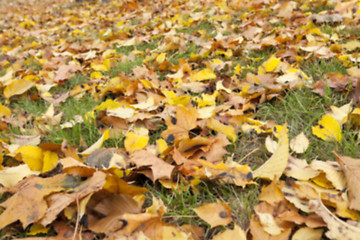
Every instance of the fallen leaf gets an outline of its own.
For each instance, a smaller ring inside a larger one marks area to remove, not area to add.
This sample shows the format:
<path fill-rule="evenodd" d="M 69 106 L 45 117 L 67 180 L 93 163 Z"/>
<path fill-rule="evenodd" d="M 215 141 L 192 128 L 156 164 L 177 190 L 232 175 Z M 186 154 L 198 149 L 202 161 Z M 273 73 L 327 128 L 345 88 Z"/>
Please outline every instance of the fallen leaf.
<path fill-rule="evenodd" d="M 22 161 L 26 163 L 32 171 L 41 171 L 43 168 L 43 153 L 42 149 L 36 146 L 32 146 L 28 145 L 30 146 L 22 146 L 16 150 L 16 153 L 20 153 Z"/>
<path fill-rule="evenodd" d="M 15 167 L 6 167 L 4 168 L 6 169 L 0 170 L 0 184 L 4 186 L 5 187 L 10 187 L 14 186 L 20 181 L 24 178 L 31 175 L 36 175 L 40 173 L 39 171 L 32 171 L 27 164 L 23 164 Z"/>
<path fill-rule="evenodd" d="M 5 87 L 4 92 L 4 96 L 7 98 L 9 98 L 13 96 L 22 94 L 24 93 L 34 86 L 35 86 L 35 82 L 29 80 L 23 79 L 17 79 Z"/>
<path fill-rule="evenodd" d="M 323 229 L 313 229 L 308 227 L 305 227 L 298 229 L 293 235 L 291 239 L 292 240 L 301 240 L 305 239 L 310 240 L 320 240 L 322 239 L 322 235 L 324 231 Z"/>
<path fill-rule="evenodd" d="M 246 240 L 246 234 L 239 226 L 235 224 L 234 229 L 228 229 L 223 232 L 220 233 L 216 235 L 211 239 L 214 240 L 229 240 L 233 239 L 242 240 Z"/>
<path fill-rule="evenodd" d="M 152 153 L 146 150 L 142 150 L 135 152 L 130 159 L 130 161 L 134 163 L 138 167 L 148 166 L 152 170 L 153 178 L 152 180 L 155 181 L 162 178 L 169 179 L 171 176 L 174 166 L 173 166 L 168 163 L 157 157 Z"/>
<path fill-rule="evenodd" d="M 206 68 L 206 69 L 201 70 L 191 74 L 190 76 L 190 80 L 191 82 L 200 81 L 204 81 L 214 79 L 216 78 L 216 76 L 211 69 Z"/>
<path fill-rule="evenodd" d="M 273 180 L 279 179 L 284 171 L 288 163 L 289 153 L 289 144 L 286 124 L 280 132 L 278 147 L 273 155 L 261 166 L 253 172 L 253 176 L 254 178 L 258 177 Z"/>
<path fill-rule="evenodd" d="M 290 144 L 290 148 L 295 152 L 299 154 L 302 153 L 304 153 L 307 149 L 309 145 L 309 141 L 303 132 L 302 132 L 293 139 L 291 139 Z"/>
<path fill-rule="evenodd" d="M 16 193 L 4 202 L 0 204 L 5 210 L 0 214 L 0 229 L 18 220 L 19 219 L 25 229 L 28 225 L 37 221 L 44 217 L 49 206 L 43 198 L 52 193 L 61 191 L 73 187 L 76 182 L 73 177 L 66 174 L 60 174 L 49 178 L 43 178 L 35 176 L 28 177 L 13 187 L 17 189 Z"/>
<path fill-rule="evenodd" d="M 60 192 L 53 194 L 45 198 L 46 202 L 45 202 L 47 206 L 46 213 L 43 217 L 40 222 L 44 226 L 45 226 L 53 222 L 57 218 L 58 214 L 62 211 L 69 205 L 74 202 L 102 189 L 103 185 L 105 184 L 106 174 L 99 171 L 94 173 L 91 177 L 84 181 L 76 187 L 72 193 Z"/>
<path fill-rule="evenodd" d="M 198 114 L 196 109 L 194 108 L 187 108 L 181 105 L 178 105 L 176 115 L 176 117 L 172 117 L 167 119 L 166 124 L 167 122 L 168 129 L 162 132 L 161 137 L 164 139 L 168 139 L 168 137 L 172 136 L 173 140 L 176 139 L 180 139 L 188 136 L 189 131 L 197 126 L 197 120 Z"/>
<path fill-rule="evenodd" d="M 125 138 L 124 144 L 126 149 L 129 153 L 132 153 L 138 151 L 142 149 L 147 145 L 149 140 L 149 136 L 147 135 L 139 135 L 131 131 L 129 132 L 128 132 Z"/>
<path fill-rule="evenodd" d="M 360 210 L 360 193 L 359 189 L 360 177 L 360 160 L 345 156 L 339 155 L 335 152 L 333 152 L 335 156 L 337 161 L 340 165 L 342 170 L 343 170 L 346 180 L 347 184 L 350 203 L 350 207 L 351 209 Z"/>
<path fill-rule="evenodd" d="M 226 225 L 232 222 L 231 211 L 230 207 L 225 203 L 222 202 L 218 200 L 217 203 L 214 203 L 206 204 L 202 206 L 195 208 L 194 210 L 199 217 L 204 221 L 210 224 L 211 228 L 222 225 Z"/>
<path fill-rule="evenodd" d="M 312 133 L 316 136 L 326 141 L 331 141 L 335 140 L 339 142 L 342 140 L 341 127 L 339 123 L 331 116 L 327 114 L 323 116 L 322 117 L 320 121 L 319 121 L 317 126 L 313 127 L 312 128 Z"/>
<path fill-rule="evenodd" d="M 109 130 L 107 129 L 99 139 L 91 146 L 80 154 L 84 155 L 82 156 L 87 156 L 89 155 L 96 150 L 101 148 L 103 144 L 103 142 L 107 140 L 108 138 L 109 140 Z"/>
<path fill-rule="evenodd" d="M 328 231 L 327 231 L 325 235 L 330 239 L 340 239 L 349 240 L 358 239 L 358 237 L 360 233 L 360 228 L 354 226 L 347 223 L 343 221 L 338 218 L 325 207 L 321 200 L 311 200 L 310 203 L 310 207 L 313 212 L 314 210 L 316 214 L 320 215 L 327 224 Z"/>

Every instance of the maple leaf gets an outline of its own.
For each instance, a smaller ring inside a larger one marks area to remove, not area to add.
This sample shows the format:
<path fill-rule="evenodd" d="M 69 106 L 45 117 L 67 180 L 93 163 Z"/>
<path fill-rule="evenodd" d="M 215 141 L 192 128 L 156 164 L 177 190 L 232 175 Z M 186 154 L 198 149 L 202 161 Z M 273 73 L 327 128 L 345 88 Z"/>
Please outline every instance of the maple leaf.
<path fill-rule="evenodd" d="M 0 216 L 0 228 L 3 228 L 9 224 L 14 222 L 19 219 L 25 229 L 30 224 L 39 220 L 45 216 L 48 206 L 44 199 L 47 195 L 74 187 L 78 183 L 73 177 L 66 174 L 60 174 L 49 178 L 44 178 L 33 176 L 27 178 L 17 184 L 12 188 L 17 190 L 15 194 L 4 202 L 0 204 L 4 209 Z"/>
<path fill-rule="evenodd" d="M 152 180 L 155 181 L 158 179 L 165 178 L 169 179 L 171 176 L 174 166 L 173 166 L 168 163 L 157 157 L 152 153 L 146 150 L 141 150 L 134 153 L 131 158 L 130 161 L 136 164 L 137 167 L 149 166 L 152 171 L 152 176 L 153 176 Z"/>
<path fill-rule="evenodd" d="M 174 141 L 174 139 L 178 139 L 185 138 L 189 136 L 189 131 L 197 126 L 197 120 L 198 114 L 196 109 L 194 108 L 187 108 L 181 105 L 177 105 L 176 117 L 171 117 L 166 120 L 166 123 L 168 127 L 169 128 L 162 132 L 161 137 L 165 139 L 172 138 Z"/>

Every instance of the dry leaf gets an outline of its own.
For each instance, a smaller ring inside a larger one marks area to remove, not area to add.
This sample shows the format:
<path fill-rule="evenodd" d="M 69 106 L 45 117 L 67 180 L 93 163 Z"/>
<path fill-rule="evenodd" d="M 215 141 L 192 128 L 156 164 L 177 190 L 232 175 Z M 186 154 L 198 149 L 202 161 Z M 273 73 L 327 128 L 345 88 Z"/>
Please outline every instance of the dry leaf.
<path fill-rule="evenodd" d="M 253 177 L 255 178 L 257 177 L 264 178 L 272 180 L 279 179 L 284 171 L 288 163 L 289 153 L 289 145 L 288 140 L 287 129 L 286 124 L 280 132 L 278 147 L 273 155 L 261 166 L 253 172 Z"/>
<path fill-rule="evenodd" d="M 340 165 L 344 173 L 347 183 L 348 190 L 350 203 L 350 208 L 354 209 L 359 211 L 360 209 L 360 190 L 359 192 L 360 186 L 359 187 L 360 179 L 360 160 L 345 156 L 338 155 L 336 152 L 333 152 L 335 156 L 337 161 Z"/>
<path fill-rule="evenodd" d="M 325 207 L 321 200 L 311 200 L 310 203 L 311 210 L 320 215 L 327 224 L 328 231 L 326 232 L 326 236 L 330 239 L 338 239 L 351 240 L 358 239 L 358 237 L 360 233 L 360 228 L 354 226 L 347 223 L 343 221 L 338 218 Z"/>
<path fill-rule="evenodd" d="M 291 139 L 290 144 L 290 148 L 296 153 L 301 154 L 299 153 L 304 153 L 307 149 L 309 145 L 309 141 L 303 132 L 302 132 L 293 139 Z"/>
<path fill-rule="evenodd" d="M 230 207 L 225 203 L 221 202 L 219 199 L 217 203 L 212 203 L 201 206 L 194 209 L 194 210 L 199 217 L 203 220 L 209 224 L 210 224 L 211 228 L 221 225 L 226 225 L 232 222 L 231 211 Z"/>
<path fill-rule="evenodd" d="M 162 178 L 169 179 L 171 176 L 174 166 L 173 166 L 168 163 L 157 157 L 152 153 L 146 150 L 141 150 L 136 152 L 131 156 L 133 157 L 129 160 L 135 164 L 139 167 L 148 166 L 152 171 L 153 176 L 152 180 L 155 181 Z"/>
<path fill-rule="evenodd" d="M 33 176 L 27 178 L 17 184 L 13 189 L 17 189 L 16 193 L 4 202 L 0 204 L 5 209 L 0 216 L 0 229 L 1 229 L 19 219 L 25 229 L 28 225 L 37 221 L 44 217 L 49 206 L 43 198 L 52 193 L 61 191 L 73 187 L 76 182 L 73 177 L 61 174 L 49 178 L 44 178 Z"/>
<path fill-rule="evenodd" d="M 220 233 L 216 235 L 215 236 L 212 240 L 235 240 L 233 239 L 242 240 L 246 240 L 246 234 L 239 226 L 235 224 L 234 229 L 228 229 L 223 232 Z"/>

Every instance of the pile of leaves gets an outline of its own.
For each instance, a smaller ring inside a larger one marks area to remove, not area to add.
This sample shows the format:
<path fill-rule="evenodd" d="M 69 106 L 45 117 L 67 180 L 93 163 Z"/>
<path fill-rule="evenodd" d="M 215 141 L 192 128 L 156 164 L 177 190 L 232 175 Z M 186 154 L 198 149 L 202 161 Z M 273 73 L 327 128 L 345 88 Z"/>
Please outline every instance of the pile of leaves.
<path fill-rule="evenodd" d="M 236 0 L 168 1 L 90 1 L 70 2 L 54 0 L 45 1 L 6 1 L 0 12 L 0 73 L 1 102 L 0 107 L 1 151 L 0 190 L 1 194 L 0 227 L 4 236 L 11 237 L 20 229 L 40 239 L 204 239 L 206 227 L 229 226 L 212 233 L 212 239 L 320 239 L 325 236 L 331 239 L 357 239 L 360 232 L 359 160 L 334 153 L 336 161 L 305 160 L 300 157 L 308 149 L 309 141 L 303 133 L 289 140 L 288 126 L 257 119 L 256 112 L 260 104 L 274 99 L 281 100 L 284 92 L 305 86 L 326 97 L 330 89 L 350 94 L 349 103 L 340 107 L 333 106 L 312 129 L 313 134 L 324 141 L 342 142 L 342 126 L 348 125 L 358 129 L 360 110 L 356 105 L 360 97 L 359 39 L 342 37 L 341 30 L 360 22 L 360 6 L 358 1 L 240 1 Z M 238 226 L 229 204 L 220 200 L 193 209 L 197 216 L 205 222 L 205 227 L 176 223 L 177 216 L 167 216 L 167 206 L 153 195 L 151 200 L 144 181 L 160 184 L 170 192 L 181 193 L 187 185 L 193 195 L 200 194 L 196 185 L 203 181 L 216 181 L 244 188 L 254 184 L 262 186 L 258 201 L 248 226 Z M 229 145 L 242 144 L 238 140 L 241 135 L 268 136 L 264 144 L 271 155 L 260 167 L 229 155 Z M 345 67 L 345 73 L 328 73 L 315 80 L 301 69 L 303 65 L 320 59 L 330 61 L 335 58 Z M 61 108 L 69 101 L 74 109 L 84 98 L 95 103 L 91 110 L 74 115 L 64 113 Z M 39 102 L 47 110 L 39 115 L 17 108 L 22 101 Z M 56 132 L 77 133 L 78 139 L 61 137 L 53 138 Z M 96 129 L 95 139 L 86 139 L 83 131 L 92 127 Z M 269 52 L 267 57 L 251 57 L 250 52 Z M 337 30 L 330 34 L 323 32 L 320 27 L 326 25 Z M 315 13 L 310 10 L 317 7 L 330 9 Z"/>

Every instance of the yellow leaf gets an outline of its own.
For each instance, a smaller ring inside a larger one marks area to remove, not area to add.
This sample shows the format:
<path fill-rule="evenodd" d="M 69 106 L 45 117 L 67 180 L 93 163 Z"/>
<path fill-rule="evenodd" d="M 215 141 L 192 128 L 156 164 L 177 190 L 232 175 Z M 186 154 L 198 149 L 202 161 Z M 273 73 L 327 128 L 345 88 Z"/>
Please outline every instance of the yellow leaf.
<path fill-rule="evenodd" d="M 360 48 L 360 41 L 358 40 L 353 40 L 346 43 L 347 44 L 342 44 L 342 47 L 348 51 L 350 52 L 356 50 L 358 48 Z"/>
<path fill-rule="evenodd" d="M 225 203 L 221 202 L 219 199 L 217 203 L 212 203 L 201 206 L 194 209 L 194 210 L 199 217 L 203 220 L 209 224 L 210 224 L 211 228 L 221 225 L 226 225 L 232 222 L 231 211 L 230 207 Z"/>
<path fill-rule="evenodd" d="M 156 57 L 156 61 L 159 65 L 160 64 L 164 62 L 166 57 L 166 53 L 162 53 L 160 54 Z"/>
<path fill-rule="evenodd" d="M 18 79 L 6 86 L 6 87 L 4 90 L 4 96 L 7 98 L 9 98 L 15 95 L 19 95 L 24 93 L 28 90 L 35 85 L 35 82 L 24 79 Z"/>
<path fill-rule="evenodd" d="M 162 229 L 162 239 L 182 240 L 187 240 L 189 239 L 188 234 L 184 233 L 186 232 L 181 231 L 177 228 L 172 226 L 164 226 Z"/>
<path fill-rule="evenodd" d="M 168 146 L 165 140 L 163 139 L 160 139 L 156 140 L 156 152 L 162 154 L 168 147 Z"/>
<path fill-rule="evenodd" d="M 234 239 L 241 240 L 246 240 L 246 234 L 239 226 L 235 224 L 234 229 L 228 229 L 223 232 L 216 235 L 212 240 L 236 240 Z"/>
<path fill-rule="evenodd" d="M 0 103 L 0 118 L 4 116 L 10 116 L 11 114 L 11 110 L 5 106 Z"/>
<path fill-rule="evenodd" d="M 103 64 L 93 64 L 92 62 L 91 67 L 92 69 L 96 71 L 105 71 L 105 72 L 109 70 L 107 66 Z"/>
<path fill-rule="evenodd" d="M 279 139 L 278 146 L 274 154 L 261 166 L 253 172 L 253 174 L 254 178 L 258 177 L 262 178 L 271 179 L 269 180 L 279 179 L 288 164 L 289 152 L 288 147 L 289 149 L 289 144 L 287 132 L 287 126 L 285 123 L 285 126 L 284 126 L 279 134 Z"/>
<path fill-rule="evenodd" d="M 272 56 L 265 62 L 264 63 L 262 66 L 264 66 L 266 72 L 274 72 L 277 68 L 279 65 L 281 61 L 280 58 L 276 58 L 274 55 Z"/>
<path fill-rule="evenodd" d="M 259 218 L 259 219 L 264 231 L 271 235 L 277 235 L 281 233 L 284 229 L 278 226 L 275 221 L 274 217 L 269 213 L 264 213 L 256 212 L 256 213 Z"/>
<path fill-rule="evenodd" d="M 147 144 L 149 139 L 149 136 L 141 135 L 137 135 L 137 134 L 133 132 L 129 132 L 126 136 L 125 141 L 124 140 L 125 147 L 128 152 L 132 153 L 139 150 L 143 149 Z"/>
<path fill-rule="evenodd" d="M 211 69 L 203 69 L 203 70 L 193 73 L 190 77 L 190 81 L 203 81 L 213 79 L 217 78 L 216 77 L 216 76 Z"/>
<path fill-rule="evenodd" d="M 58 162 L 58 156 L 55 152 L 49 151 L 45 151 L 44 154 L 43 163 L 42 172 L 46 172 L 51 170 L 55 168 Z"/>
<path fill-rule="evenodd" d="M 103 75 L 102 76 L 101 72 L 95 71 L 97 72 L 92 72 L 90 76 L 91 78 L 96 79 L 101 79 Z"/>
<path fill-rule="evenodd" d="M 19 24 L 19 25 L 24 28 L 29 28 L 35 25 L 35 22 L 30 20 L 22 22 Z"/>
<path fill-rule="evenodd" d="M 330 181 L 331 183 L 336 189 L 341 191 L 341 190 L 345 189 L 346 185 L 346 181 L 345 176 L 342 171 L 340 165 L 335 162 L 326 161 L 326 162 L 318 160 L 313 160 L 310 165 L 312 169 L 314 169 L 318 171 L 322 171 L 325 173 L 326 179 Z"/>
<path fill-rule="evenodd" d="M 16 153 L 20 153 L 22 157 L 22 160 L 28 165 L 31 170 L 38 171 L 42 170 L 43 166 L 43 153 L 42 149 L 36 146 L 22 146 L 16 150 Z"/>
<path fill-rule="evenodd" d="M 33 174 L 36 175 L 40 172 L 36 171 L 32 171 L 27 164 L 23 164 L 15 167 L 5 168 L 6 169 L 0 171 L 0 184 L 4 186 L 5 187 L 11 187 L 15 185 L 25 177 L 26 177 Z"/>
<path fill-rule="evenodd" d="M 50 227 L 45 227 L 40 224 L 37 223 L 33 224 L 30 228 L 30 230 L 27 234 L 27 235 L 34 236 L 41 233 L 44 234 L 48 233 L 48 232 L 50 229 Z"/>
<path fill-rule="evenodd" d="M 221 123 L 217 120 L 213 118 L 209 118 L 207 122 L 207 127 L 216 131 L 224 134 L 233 142 L 235 142 L 237 138 L 234 127 L 230 125 L 226 125 Z"/>
<path fill-rule="evenodd" d="M 316 136 L 326 141 L 331 141 L 335 140 L 339 142 L 342 140 L 341 129 L 341 127 L 339 123 L 331 116 L 327 114 L 321 117 L 323 118 L 319 121 L 317 126 L 313 127 L 312 128 L 312 133 Z"/>
<path fill-rule="evenodd" d="M 100 139 L 87 149 L 81 153 L 83 156 L 87 156 L 89 155 L 96 150 L 101 148 L 104 141 L 107 141 L 105 140 L 109 139 L 109 131 L 108 129 L 106 130 L 105 131 Z"/>

